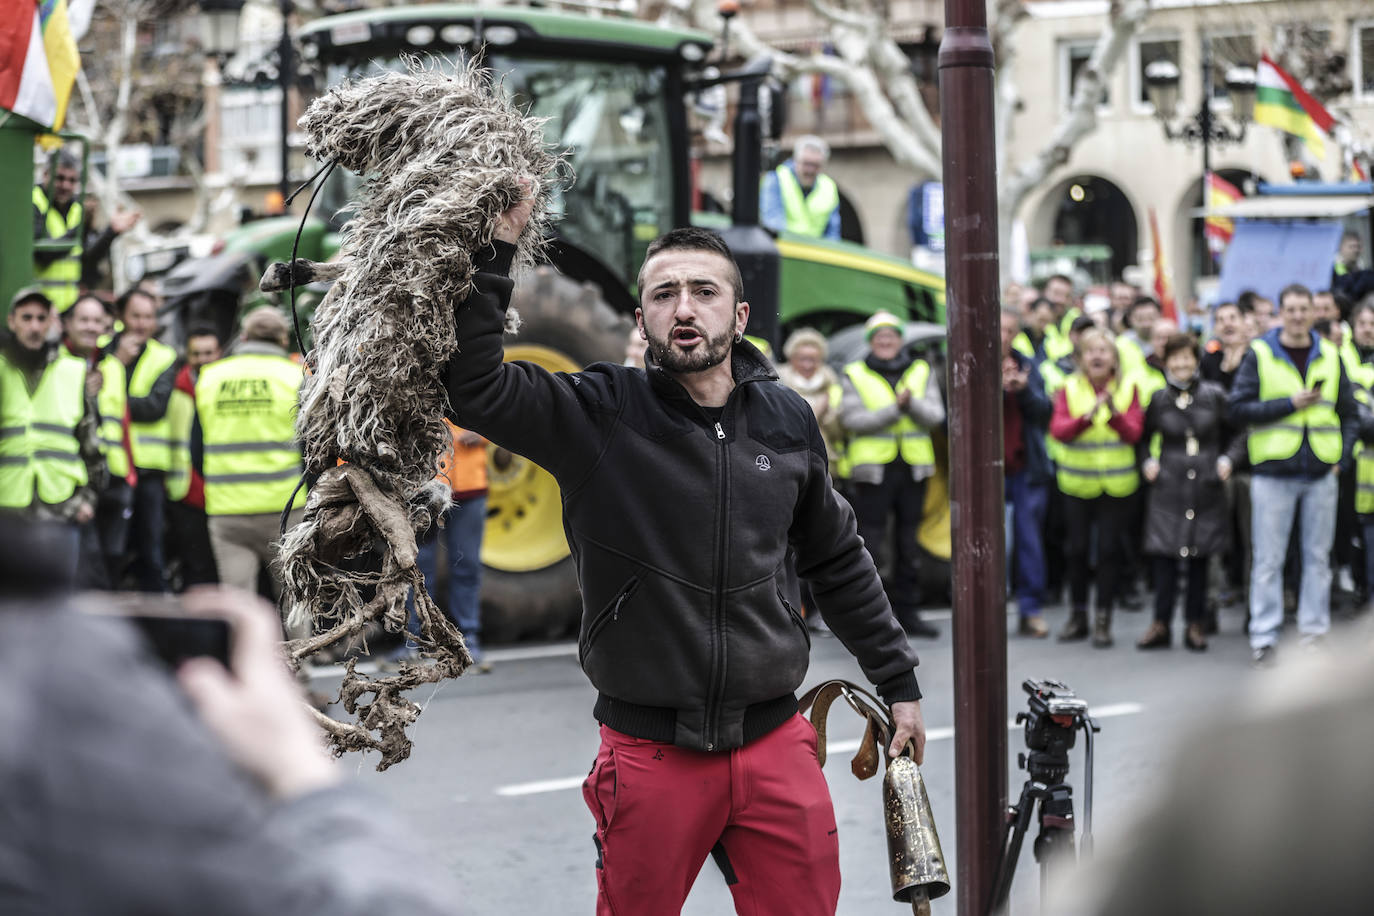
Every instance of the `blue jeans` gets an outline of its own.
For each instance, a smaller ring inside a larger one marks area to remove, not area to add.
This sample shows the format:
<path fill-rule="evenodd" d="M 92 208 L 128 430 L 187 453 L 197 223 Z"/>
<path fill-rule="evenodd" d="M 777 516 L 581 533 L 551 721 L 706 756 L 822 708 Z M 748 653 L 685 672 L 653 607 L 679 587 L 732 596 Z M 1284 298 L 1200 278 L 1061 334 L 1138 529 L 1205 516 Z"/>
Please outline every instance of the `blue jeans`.
<path fill-rule="evenodd" d="M 480 592 L 482 568 L 480 552 L 486 517 L 486 495 L 453 504 L 444 517 L 445 527 L 431 529 L 425 540 L 420 543 L 417 563 L 423 574 L 427 589 L 457 626 L 474 658 L 480 657 Z M 435 594 L 438 587 L 437 565 L 439 540 L 442 536 L 446 541 L 448 560 L 448 599 L 446 605 Z M 407 629 L 413 635 L 419 633 L 419 620 L 411 601 Z"/>
<path fill-rule="evenodd" d="M 1322 635 L 1329 630 L 1331 572 L 1329 561 L 1336 521 L 1338 481 L 1331 473 L 1314 480 L 1254 474 L 1251 483 L 1253 561 L 1250 594 L 1250 642 L 1253 649 L 1271 646 L 1276 642 L 1283 623 L 1283 571 L 1294 515 L 1299 513 L 1302 567 L 1298 612 L 1299 631 L 1304 635 Z"/>
<path fill-rule="evenodd" d="M 1046 570 L 1043 534 L 1048 505 L 1049 492 L 1047 484 L 1030 484 L 1026 471 L 1022 471 L 1005 476 L 1005 504 L 1010 511 L 1010 522 L 1007 527 L 1007 557 L 1015 562 L 1015 591 L 1019 612 L 1023 617 L 1038 615 L 1041 611 L 1046 581 Z"/>

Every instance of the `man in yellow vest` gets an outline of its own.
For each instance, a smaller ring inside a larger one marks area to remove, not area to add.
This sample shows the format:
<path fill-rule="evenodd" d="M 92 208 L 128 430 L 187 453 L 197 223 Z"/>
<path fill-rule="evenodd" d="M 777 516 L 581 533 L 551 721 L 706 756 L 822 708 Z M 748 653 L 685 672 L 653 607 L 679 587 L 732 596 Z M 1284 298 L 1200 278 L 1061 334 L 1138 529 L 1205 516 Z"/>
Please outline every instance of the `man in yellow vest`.
<path fill-rule="evenodd" d="M 184 364 L 177 374 L 167 413 L 172 447 L 172 465 L 166 477 L 168 531 L 171 535 L 168 556 L 181 588 L 219 582 L 209 534 L 205 503 L 203 478 L 191 463 L 191 438 L 196 415 L 195 392 L 201 369 L 222 357 L 222 347 L 218 333 L 212 326 L 193 326 L 187 331 Z"/>
<path fill-rule="evenodd" d="M 118 301 L 118 314 L 125 327 L 110 344 L 111 351 L 125 368 L 132 454 L 136 470 L 132 540 L 135 551 L 132 567 L 139 590 L 157 593 L 168 591 L 164 549 L 165 531 L 166 477 L 172 465 L 172 444 L 167 411 L 179 366 L 177 351 L 153 337 L 157 329 L 157 300 L 144 286 L 128 290 Z"/>
<path fill-rule="evenodd" d="M 916 536 L 924 513 L 926 482 L 935 471 L 935 454 L 929 430 L 942 424 L 946 416 L 938 380 L 932 377 L 929 364 L 903 352 L 902 320 L 891 314 L 879 311 L 866 322 L 866 337 L 871 352 L 863 359 L 847 365 L 842 376 L 841 424 L 851 436 L 847 452 L 851 481 L 851 499 L 861 536 L 881 571 L 889 517 L 895 516 L 892 561 L 884 586 L 896 614 L 907 634 L 928 638 L 938 637 L 938 629 L 920 618 L 919 549 Z"/>
<path fill-rule="evenodd" d="M 275 548 L 283 509 L 291 503 L 290 526 L 298 523 L 304 514 L 305 488 L 296 488 L 302 474 L 302 457 L 295 432 L 298 392 L 303 378 L 302 367 L 290 359 L 287 350 L 289 330 L 287 321 L 274 307 L 261 306 L 244 317 L 239 341 L 229 356 L 203 367 L 195 387 L 196 418 L 192 434 L 192 463 L 204 476 L 205 505 L 212 548 L 222 583 L 255 592 L 260 569 L 266 567 L 279 590 L 280 584 Z M 307 627 L 292 630 L 293 637 L 308 634 Z"/>
<path fill-rule="evenodd" d="M 63 335 L 61 344 L 65 353 L 83 361 L 87 368 L 87 396 L 95 398 L 99 418 L 99 447 L 108 471 L 106 483 L 98 489 L 95 517 L 89 535 L 83 535 L 82 556 L 77 583 L 82 588 L 115 589 L 119 587 L 126 556 L 133 501 L 133 466 L 127 433 L 126 378 L 123 364 L 98 345 L 114 319 L 109 305 L 94 295 L 84 294 L 61 316 Z"/>
<path fill-rule="evenodd" d="M 841 239 L 840 198 L 836 182 L 822 171 L 829 157 L 829 146 L 820 137 L 808 135 L 798 138 L 794 146 L 792 157 L 764 176 L 760 191 L 760 222 L 767 228 L 780 232 L 784 230 L 801 235 L 837 240 Z"/>
<path fill-rule="evenodd" d="M 83 532 L 94 517 L 96 494 L 106 471 L 98 446 L 98 417 L 93 396 L 86 395 L 87 367 L 81 360 L 73 358 L 46 340 L 54 312 L 53 304 L 41 287 L 31 286 L 19 291 L 11 301 L 7 321 L 9 333 L 0 345 L 0 511 L 37 522 L 62 526 L 64 562 L 69 581 L 76 573 Z"/>
<path fill-rule="evenodd" d="M 106 257 L 114 238 L 132 227 L 141 215 L 136 211 L 117 211 L 110 219 L 109 226 L 87 244 L 87 220 L 83 205 L 77 198 L 79 170 L 77 161 L 66 152 L 59 152 L 55 158 L 50 191 L 41 184 L 32 190 L 34 240 L 46 244 L 34 253 L 34 274 L 39 284 L 51 299 L 58 313 L 63 313 L 76 301 L 84 274 Z"/>
<path fill-rule="evenodd" d="M 1046 360 L 1053 361 L 1072 353 L 1072 345 L 1057 323 L 1054 303 L 1042 296 L 1038 296 L 1029 303 L 1022 316 L 1022 330 L 1016 337 L 1012 345 L 1017 352 L 1031 360 L 1037 367 Z"/>
<path fill-rule="evenodd" d="M 1072 278 L 1062 274 L 1054 274 L 1047 278 L 1041 288 L 1041 295 L 1053 303 L 1056 316 L 1056 324 L 1061 334 L 1066 338 L 1073 321 L 1083 313 L 1076 305 L 1075 288 Z"/>
<path fill-rule="evenodd" d="M 1302 573 L 1298 612 L 1299 629 L 1305 644 L 1319 643 L 1329 629 L 1331 572 L 1329 560 L 1336 523 L 1338 474 L 1353 469 L 1352 452 L 1358 433 L 1358 406 L 1337 349 L 1312 331 L 1310 290 L 1296 283 L 1285 288 L 1279 296 L 1280 327 L 1253 341 L 1239 369 L 1229 398 L 1233 422 L 1252 426 L 1248 441 L 1249 457 L 1253 467 L 1251 485 L 1253 559 L 1250 595 L 1250 639 L 1253 663 L 1258 667 L 1273 665 L 1276 642 L 1283 623 L 1282 572 L 1295 513 L 1300 515 Z"/>

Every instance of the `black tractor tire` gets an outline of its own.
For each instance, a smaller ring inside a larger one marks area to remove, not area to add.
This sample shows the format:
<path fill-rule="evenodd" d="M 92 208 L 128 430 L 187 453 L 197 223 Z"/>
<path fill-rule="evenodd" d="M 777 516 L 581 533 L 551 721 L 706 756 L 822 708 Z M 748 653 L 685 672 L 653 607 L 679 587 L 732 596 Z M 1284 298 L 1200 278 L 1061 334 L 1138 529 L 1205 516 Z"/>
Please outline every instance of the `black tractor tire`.
<path fill-rule="evenodd" d="M 574 281 L 545 265 L 518 280 L 511 301 L 522 319 L 518 334 L 505 340 L 507 344 L 536 344 L 558 351 L 582 367 L 600 361 L 622 362 L 632 319 L 613 310 L 595 284 Z M 576 632 L 582 610 L 574 563 L 569 556 L 541 569 L 521 573 L 484 566 L 482 590 L 483 640 L 485 644 L 507 643 L 525 639 L 558 639 Z"/>

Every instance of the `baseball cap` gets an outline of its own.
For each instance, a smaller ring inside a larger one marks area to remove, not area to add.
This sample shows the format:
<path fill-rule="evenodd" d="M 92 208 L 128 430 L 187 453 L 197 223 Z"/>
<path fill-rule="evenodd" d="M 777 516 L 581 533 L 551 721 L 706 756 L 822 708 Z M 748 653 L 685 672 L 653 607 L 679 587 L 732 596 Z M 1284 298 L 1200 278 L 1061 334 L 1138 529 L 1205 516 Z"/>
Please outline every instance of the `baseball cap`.
<path fill-rule="evenodd" d="M 869 342 L 877 331 L 883 328 L 891 328 L 901 335 L 904 328 L 904 323 L 900 318 L 886 311 L 879 311 L 871 316 L 865 323 L 865 341 Z"/>
<path fill-rule="evenodd" d="M 41 301 L 44 306 L 50 309 L 53 305 L 52 301 L 46 294 L 41 286 L 36 284 L 31 284 L 20 289 L 13 295 L 10 301 L 10 309 L 12 310 L 22 303 L 36 300 Z"/>

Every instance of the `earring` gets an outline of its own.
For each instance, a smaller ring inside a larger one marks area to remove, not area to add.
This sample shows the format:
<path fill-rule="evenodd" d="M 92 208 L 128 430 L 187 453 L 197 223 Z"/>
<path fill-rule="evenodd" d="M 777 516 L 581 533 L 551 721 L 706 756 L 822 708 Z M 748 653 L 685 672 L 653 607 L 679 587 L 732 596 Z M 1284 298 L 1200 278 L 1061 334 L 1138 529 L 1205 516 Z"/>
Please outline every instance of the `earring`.
<path fill-rule="evenodd" d="M 742 342 L 743 338 L 743 333 L 737 333 L 734 338 L 734 342 L 738 343 Z"/>

